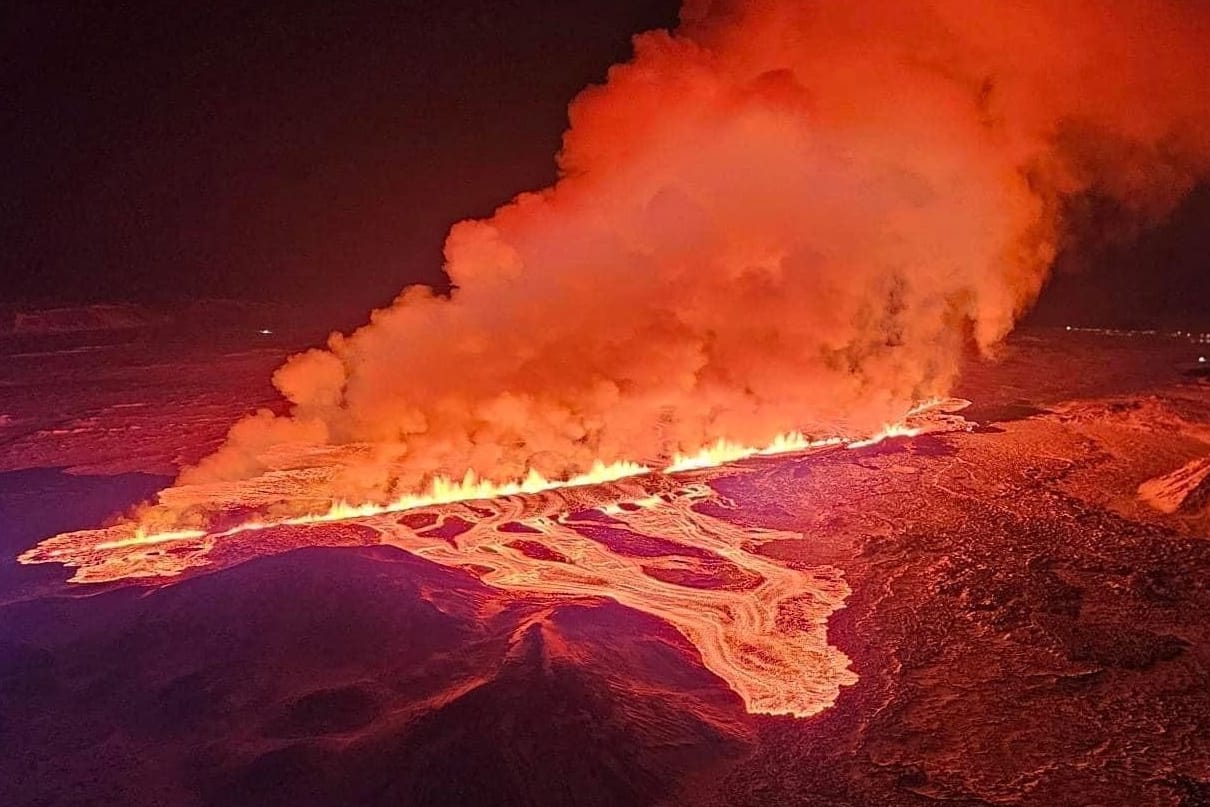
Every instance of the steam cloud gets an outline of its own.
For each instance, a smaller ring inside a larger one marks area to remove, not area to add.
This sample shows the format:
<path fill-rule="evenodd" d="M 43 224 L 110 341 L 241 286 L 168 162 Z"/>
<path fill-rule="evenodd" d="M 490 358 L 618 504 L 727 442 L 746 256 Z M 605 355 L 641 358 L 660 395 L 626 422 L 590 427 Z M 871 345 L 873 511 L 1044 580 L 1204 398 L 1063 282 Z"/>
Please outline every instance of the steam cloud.
<path fill-rule="evenodd" d="M 373 502 L 424 487 L 434 473 L 510 480 L 533 468 L 552 479 L 586 471 L 594 461 L 645 460 L 698 449 L 720 437 L 756 446 L 791 428 L 818 434 L 870 431 L 899 417 L 915 401 L 947 391 L 965 345 L 990 351 L 1037 296 L 1063 235 L 1063 201 L 1093 189 L 1147 219 L 1164 215 L 1204 174 L 1210 154 L 1210 120 L 1203 80 L 1210 75 L 1210 14 L 1205 4 L 1162 0 L 977 3 L 960 0 L 897 0 L 857 3 L 687 0 L 679 29 L 636 36 L 634 58 L 573 100 L 554 187 L 519 196 L 486 220 L 457 223 L 446 240 L 446 269 L 455 288 L 449 298 L 412 286 L 352 335 L 333 334 L 326 349 L 294 355 L 273 378 L 293 408 L 287 417 L 260 412 L 235 425 L 222 449 L 182 474 L 180 483 L 206 488 L 314 464 L 330 497 Z"/>

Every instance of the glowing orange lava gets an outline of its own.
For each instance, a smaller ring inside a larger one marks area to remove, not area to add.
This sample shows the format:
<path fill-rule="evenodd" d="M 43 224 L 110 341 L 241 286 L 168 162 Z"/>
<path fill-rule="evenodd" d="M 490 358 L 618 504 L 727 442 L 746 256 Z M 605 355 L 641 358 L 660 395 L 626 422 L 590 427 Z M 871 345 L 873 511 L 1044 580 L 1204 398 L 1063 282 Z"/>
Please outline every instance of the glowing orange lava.
<path fill-rule="evenodd" d="M 790 568 L 759 553 L 762 544 L 799 535 L 732 524 L 717 513 L 734 505 L 702 481 L 701 472 L 744 458 L 847 446 L 856 449 L 890 438 L 955 427 L 944 415 L 922 423 L 919 416 L 956 408 L 935 402 L 912 411 L 906 419 L 865 440 L 812 440 L 799 433 L 784 434 L 761 449 L 721 441 L 691 456 L 677 456 L 659 472 L 635 463 L 597 464 L 588 474 L 564 480 L 547 480 L 535 473 L 509 484 L 492 484 L 469 474 L 458 482 L 437 478 L 427 492 L 380 504 L 333 503 L 326 511 L 267 521 L 247 521 L 223 530 L 186 529 L 151 532 L 130 524 L 54 536 L 21 556 L 22 563 L 57 562 L 76 567 L 75 582 L 98 582 L 140 577 L 172 576 L 202 566 L 233 561 L 222 553 L 267 554 L 332 540 L 318 525 L 350 520 L 376 537 L 361 542 L 391 544 L 435 563 L 464 569 L 491 586 L 520 593 L 607 598 L 668 621 L 696 647 L 705 666 L 726 681 L 753 713 L 808 716 L 831 705 L 841 687 L 856 682 L 845 655 L 826 642 L 826 621 L 850 593 L 839 571 L 830 567 Z M 397 516 L 400 511 L 429 510 L 425 526 Z M 635 551 L 631 542 L 658 541 L 659 551 Z M 465 528 L 451 536 L 442 531 L 455 520 Z M 700 506 L 708 501 L 714 505 L 709 515 Z M 541 544 L 542 553 L 525 550 Z"/>

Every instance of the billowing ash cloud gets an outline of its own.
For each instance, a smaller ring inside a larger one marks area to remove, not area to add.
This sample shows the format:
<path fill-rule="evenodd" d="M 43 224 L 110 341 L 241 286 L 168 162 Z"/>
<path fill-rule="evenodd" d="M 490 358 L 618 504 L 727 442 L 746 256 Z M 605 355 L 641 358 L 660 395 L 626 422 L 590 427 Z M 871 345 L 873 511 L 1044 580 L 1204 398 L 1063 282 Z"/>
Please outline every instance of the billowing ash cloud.
<path fill-rule="evenodd" d="M 755 445 L 796 427 L 814 433 L 867 431 L 899 417 L 912 402 L 947 390 L 965 344 L 990 350 L 1037 295 L 1063 234 L 1063 199 L 1093 188 L 1147 218 L 1165 214 L 1207 168 L 1210 17 L 1203 3 L 1156 0 L 972 3 L 967 0 L 894 0 L 864 3 L 688 0 L 679 30 L 637 36 L 634 57 L 573 101 L 555 186 L 519 196 L 486 220 L 458 222 L 448 235 L 445 266 L 456 290 L 447 298 L 413 286 L 353 335 L 333 334 L 327 348 L 293 356 L 274 379 L 294 408 L 286 418 L 260 413 L 234 426 L 226 446 L 181 477 L 184 483 L 211 483 L 250 478 L 278 465 L 290 445 L 322 446 L 342 467 L 323 476 L 333 495 L 373 501 L 423 486 L 436 471 L 460 477 L 467 469 L 500 481 L 533 469 L 554 478 L 585 471 L 595 460 L 644 460 L 698 448 L 720 437 Z"/>

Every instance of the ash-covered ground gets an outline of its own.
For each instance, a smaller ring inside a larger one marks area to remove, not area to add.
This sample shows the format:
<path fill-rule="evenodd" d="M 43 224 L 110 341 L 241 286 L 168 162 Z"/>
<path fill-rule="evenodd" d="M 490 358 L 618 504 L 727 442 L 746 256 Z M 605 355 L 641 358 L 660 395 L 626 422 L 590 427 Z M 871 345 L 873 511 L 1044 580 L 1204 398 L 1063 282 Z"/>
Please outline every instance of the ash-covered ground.
<path fill-rule="evenodd" d="M 870 449 L 753 460 L 711 476 L 710 485 L 735 507 L 712 514 L 736 524 L 799 536 L 765 543 L 758 551 L 794 569 L 836 569 L 852 592 L 827 622 L 827 640 L 849 658 L 857 683 L 841 688 L 833 706 L 807 719 L 754 715 L 669 623 L 604 598 L 526 595 L 375 542 L 374 531 L 353 521 L 322 526 L 326 546 L 240 556 L 176 579 L 103 586 L 66 585 L 69 571 L 54 565 L 18 566 L 15 556 L 53 533 L 91 527 L 168 483 L 175 468 L 213 449 L 232 420 L 255 406 L 278 406 L 266 379 L 283 357 L 306 339 L 233 319 L 208 333 L 129 322 L 125 328 L 4 336 L 0 381 L 0 803 L 15 805 L 460 805 L 464 804 L 955 805 L 1205 805 L 1210 800 L 1210 382 L 1196 373 L 1200 346 L 1183 337 L 1035 331 L 1014 335 L 996 362 L 972 360 L 960 389 L 973 429 L 887 442 Z M 640 551 L 675 553 L 675 545 L 653 541 Z"/>

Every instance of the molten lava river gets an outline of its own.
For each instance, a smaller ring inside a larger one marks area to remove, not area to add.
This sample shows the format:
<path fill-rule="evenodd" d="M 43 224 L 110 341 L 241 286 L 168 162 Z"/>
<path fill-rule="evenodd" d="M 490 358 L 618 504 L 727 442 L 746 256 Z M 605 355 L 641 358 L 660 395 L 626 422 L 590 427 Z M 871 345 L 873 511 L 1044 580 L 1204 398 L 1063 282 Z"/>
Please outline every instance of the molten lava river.
<path fill-rule="evenodd" d="M 546 483 L 546 489 L 505 488 L 513 493 L 486 499 L 470 481 L 446 488 L 446 495 L 375 507 L 335 507 L 320 515 L 247 523 L 222 530 L 185 530 L 151 534 L 123 525 L 55 536 L 21 556 L 24 563 L 58 562 L 78 568 L 72 581 L 94 583 L 136 578 L 167 577 L 308 545 L 392 545 L 437 564 L 466 570 L 490 586 L 524 595 L 607 598 L 667 621 L 698 649 L 703 665 L 721 678 L 743 699 L 749 712 L 806 717 L 831 706 L 841 687 L 857 682 L 844 653 L 827 643 L 826 622 L 851 593 L 839 570 L 829 566 L 791 567 L 761 553 L 763 545 L 801 535 L 738 524 L 728 517 L 738 506 L 709 484 L 714 477 L 744 473 L 753 463 L 721 467 L 720 462 L 758 455 L 861 449 L 878 439 L 804 444 L 799 437 L 760 451 L 719 448 L 710 456 L 682 458 L 659 473 L 635 466 L 620 478 L 596 484 Z M 953 406 L 936 405 L 879 435 L 879 439 L 962 428 Z"/>

